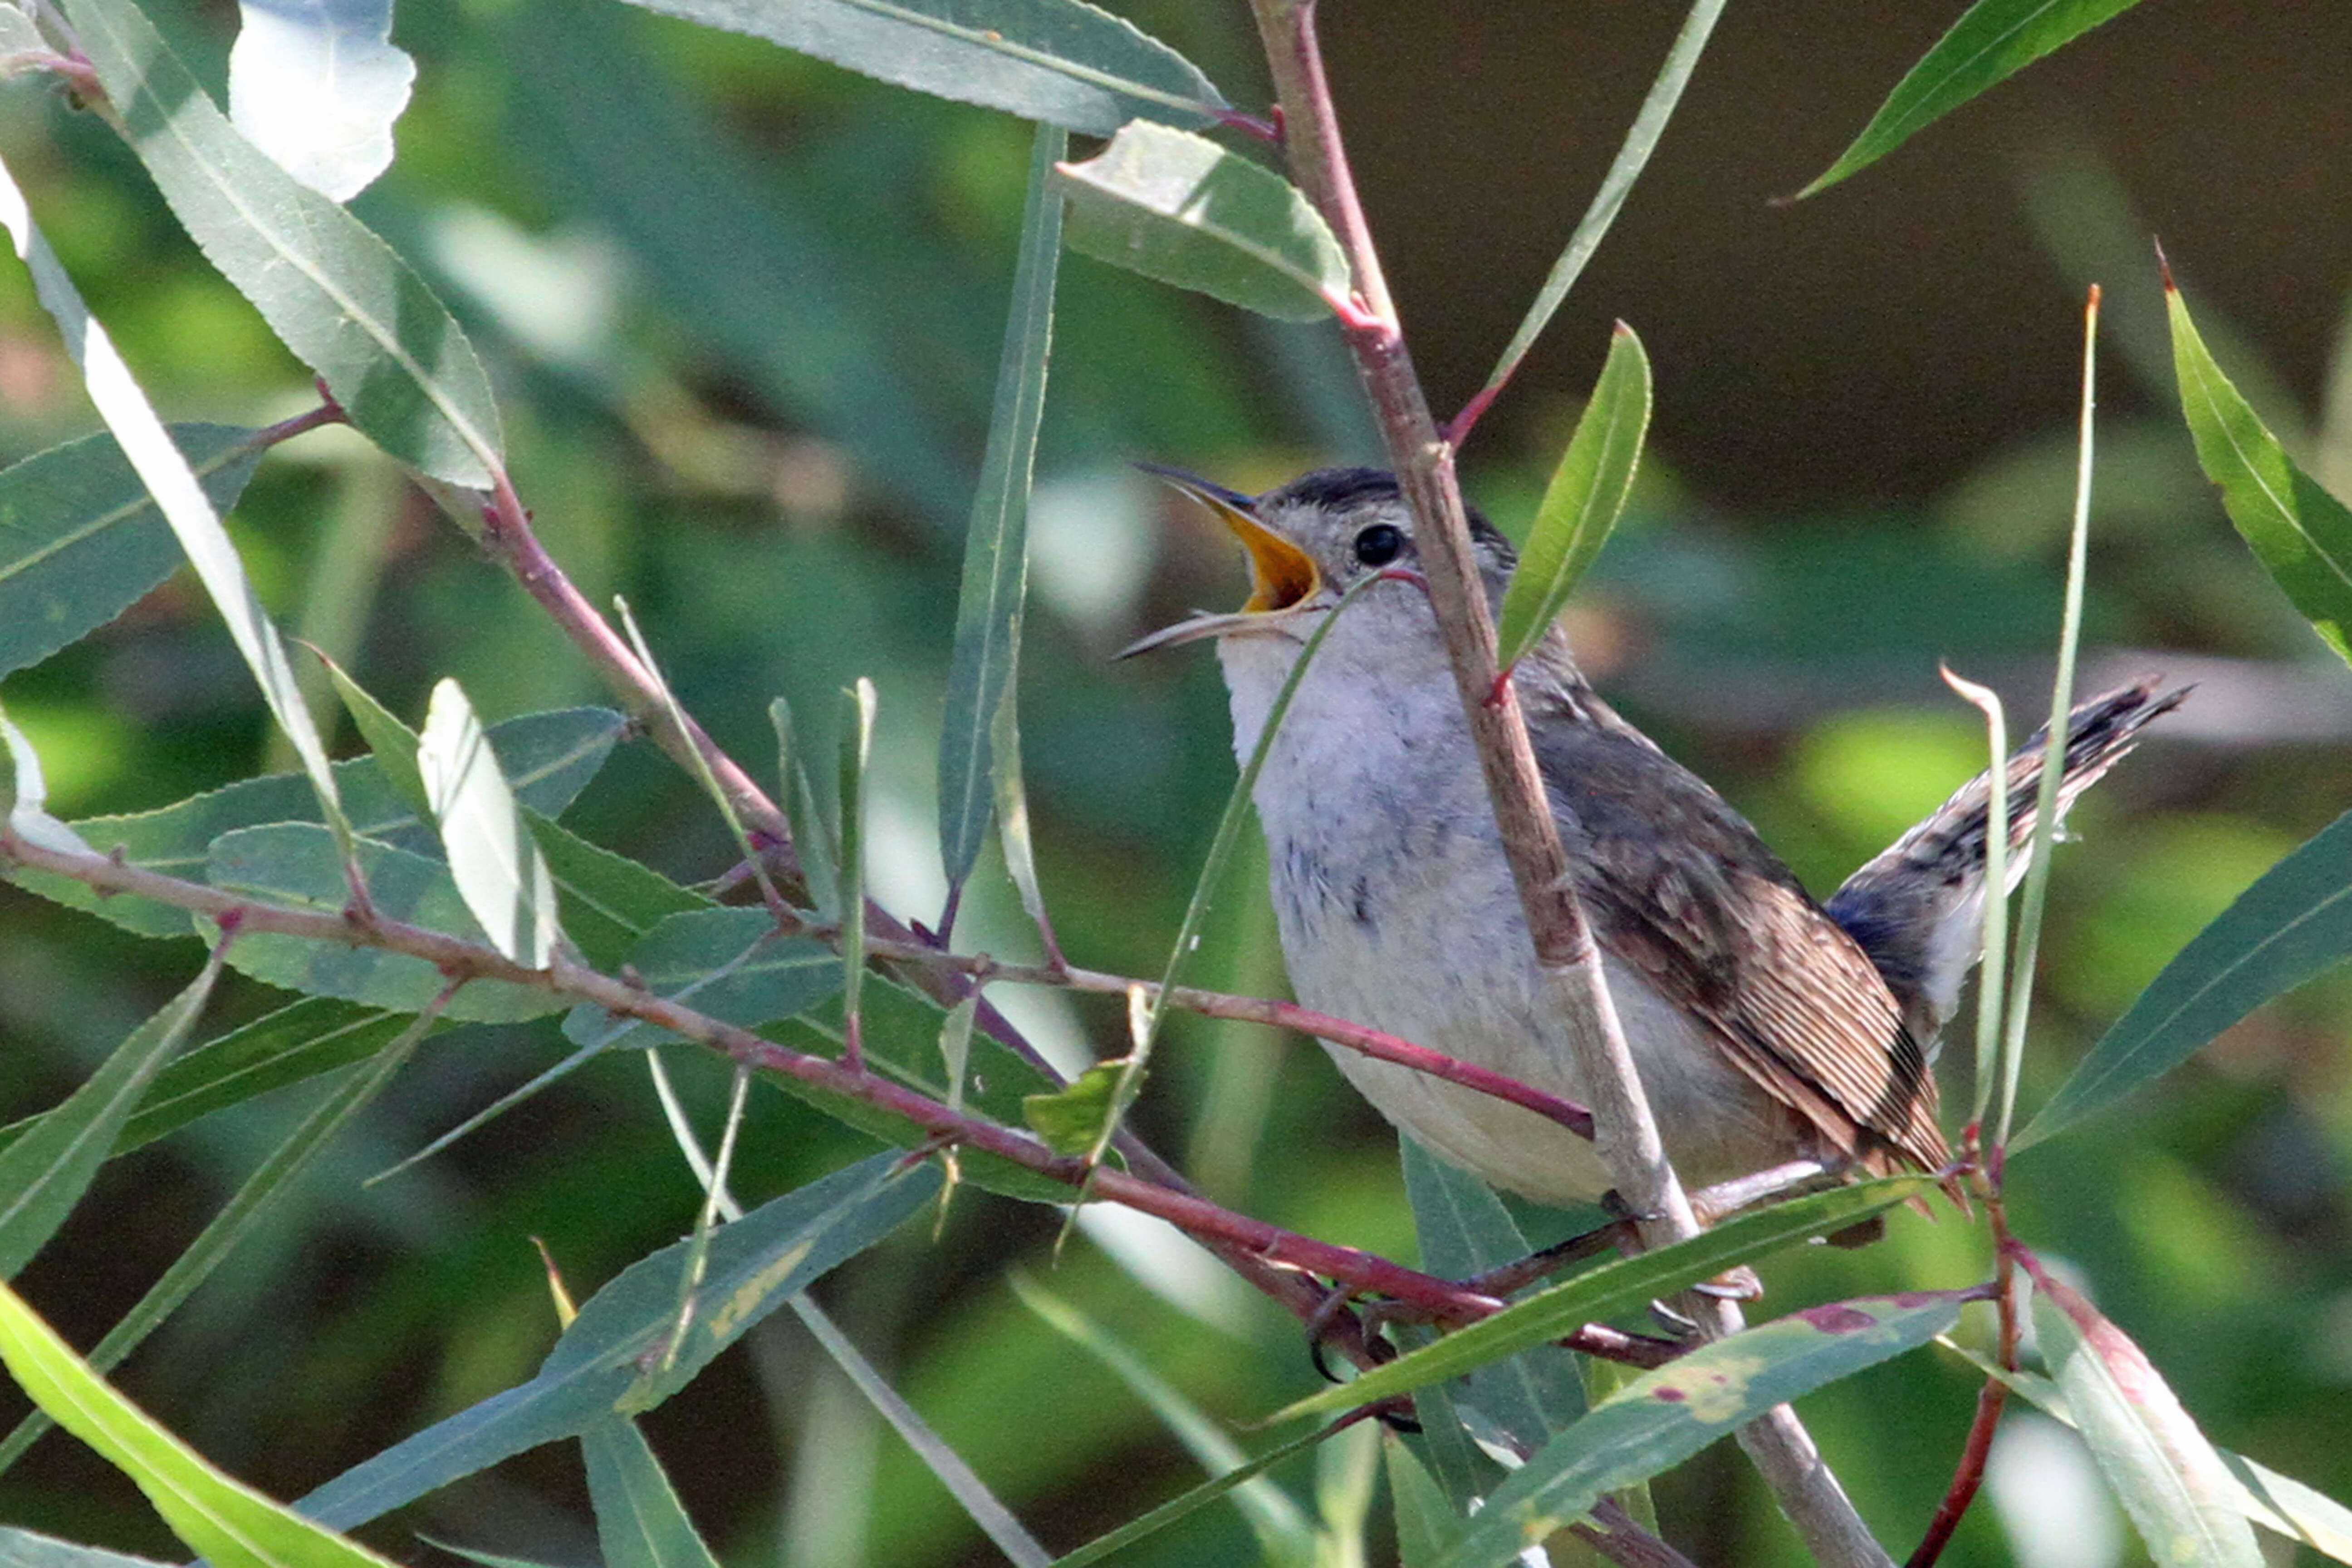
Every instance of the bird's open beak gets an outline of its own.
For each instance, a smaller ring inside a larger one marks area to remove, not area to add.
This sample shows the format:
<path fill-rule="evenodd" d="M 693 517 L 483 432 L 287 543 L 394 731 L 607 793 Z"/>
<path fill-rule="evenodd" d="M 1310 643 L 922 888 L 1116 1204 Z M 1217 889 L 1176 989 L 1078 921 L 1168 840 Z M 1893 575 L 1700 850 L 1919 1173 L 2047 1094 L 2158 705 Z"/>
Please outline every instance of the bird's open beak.
<path fill-rule="evenodd" d="M 1310 556 L 1255 518 L 1252 498 L 1180 471 L 1153 465 L 1139 465 L 1212 509 L 1244 546 L 1250 561 L 1253 594 L 1239 611 L 1222 614 L 1202 613 L 1141 638 L 1120 652 L 1119 659 L 1235 631 L 1267 628 L 1274 618 L 1312 601 L 1323 586 L 1319 573 Z"/>

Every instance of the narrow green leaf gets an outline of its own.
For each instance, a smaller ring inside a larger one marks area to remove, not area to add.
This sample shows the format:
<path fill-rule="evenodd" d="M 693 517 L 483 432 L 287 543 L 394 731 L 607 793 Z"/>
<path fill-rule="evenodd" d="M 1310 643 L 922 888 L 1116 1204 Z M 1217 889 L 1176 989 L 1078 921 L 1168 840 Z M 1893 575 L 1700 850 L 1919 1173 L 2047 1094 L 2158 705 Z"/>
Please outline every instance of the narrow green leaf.
<path fill-rule="evenodd" d="M 866 947 L 865 848 L 866 785 L 875 720 L 876 696 L 872 681 L 862 676 L 844 696 L 844 732 L 839 757 L 838 802 L 841 827 L 841 851 L 837 867 L 845 1037 L 853 1058 L 862 1049 L 860 1005 L 867 964 Z"/>
<path fill-rule="evenodd" d="M 1199 1465 L 1216 1477 L 1243 1468 L 1247 1458 L 1221 1426 L 1151 1368 L 1148 1362 L 1088 1315 L 1018 1272 L 1009 1278 L 1015 1295 L 1041 1319 L 1106 1367 L 1173 1433 Z M 1232 1494 L 1257 1542 L 1260 1561 L 1272 1563 L 1307 1562 L 1313 1558 L 1315 1531 L 1305 1514 L 1285 1491 L 1262 1479 L 1241 1485 Z"/>
<path fill-rule="evenodd" d="M 56 320 L 94 405 L 161 510 L 223 618 L 282 732 L 294 745 L 349 870 L 352 836 L 320 737 L 300 694 L 279 636 L 245 575 L 243 565 L 208 496 L 145 397 L 102 326 L 89 315 L 74 285 L 32 220 L 26 200 L 5 165 L 0 165 L 0 222 L 14 235 L 43 308 Z M 93 5 L 112 5 L 120 0 L 89 0 Z"/>
<path fill-rule="evenodd" d="M 1639 338 L 1622 321 L 1615 328 L 1603 370 L 1543 498 L 1498 614 L 1498 658 L 1502 668 L 1513 666 L 1543 637 L 1609 536 L 1632 489 L 1651 413 L 1652 387 L 1650 366 Z"/>
<path fill-rule="evenodd" d="M 437 998 L 447 979 L 428 961 L 389 951 L 268 933 L 252 933 L 231 944 L 229 963 L 242 973 L 288 989 L 410 1013 L 419 1011 Z M 340 914 L 347 900 L 331 841 L 323 830 L 309 824 L 278 824 L 226 834 L 214 843 L 206 880 L 226 891 L 281 904 Z M 361 838 L 355 847 L 376 911 L 386 919 L 438 931 L 475 943 L 488 944 L 445 865 L 408 852 Z M 482 980 L 467 985 L 447 1006 L 448 1016 L 467 1021 L 514 1022 L 560 1010 L 571 1004 L 548 990 Z"/>
<path fill-rule="evenodd" d="M 709 1361 L 793 1294 L 896 1229 L 933 1197 L 940 1183 L 935 1167 L 898 1170 L 902 1156 L 893 1152 L 873 1157 L 754 1209 L 714 1237 L 703 1296 L 706 1304 L 667 1371 L 646 1371 L 663 1357 L 685 1241 L 662 1248 L 634 1264 L 587 1301 L 533 1378 L 437 1424 L 355 1468 L 302 1500 L 304 1512 L 338 1528 L 351 1528 L 518 1452 L 579 1434 L 611 1415 L 647 1409 L 688 1382 Z"/>
<path fill-rule="evenodd" d="M 409 1026 L 410 1017 L 331 998 L 308 997 L 198 1047 L 165 1066 L 116 1141 L 117 1154 L 137 1149 L 209 1112 L 373 1057 Z"/>
<path fill-rule="evenodd" d="M 320 821 L 315 797 L 299 774 L 252 778 L 152 812 L 84 819 L 76 825 L 100 853 L 117 854 L 127 863 L 183 879 L 205 879 L 212 842 L 235 829 L 280 823 Z M 579 708 L 524 716 L 491 727 L 488 739 L 523 805 L 551 816 L 562 812 L 601 767 L 625 725 L 620 714 L 603 708 Z M 390 785 L 373 756 L 336 763 L 333 772 L 357 834 L 428 857 L 441 853 L 440 842 L 427 821 Z M 79 882 L 20 869 L 10 879 L 54 900 L 90 912 L 143 936 L 187 936 L 194 931 L 187 911 L 129 896 L 101 898 Z"/>
<path fill-rule="evenodd" d="M 939 762 L 940 831 L 951 907 L 976 864 L 988 827 L 997 776 L 991 752 L 1001 705 L 1013 701 L 1026 585 L 1026 518 L 1045 398 L 1064 204 L 1050 184 L 1055 165 L 1067 150 L 1067 133 L 1057 127 L 1039 125 L 1034 136 L 1020 247 L 983 462 L 968 529 Z"/>
<path fill-rule="evenodd" d="M 89 1363 L 101 1376 L 121 1362 L 178 1308 L 241 1240 L 263 1221 L 325 1144 L 387 1084 L 421 1039 L 437 1026 L 437 1015 L 429 1011 L 414 1018 L 369 1062 L 349 1074 L 258 1166 L 199 1235 L 89 1353 Z M 45 1414 L 37 1411 L 22 1422 L 0 1447 L 0 1471 L 11 1465 L 51 1425 Z"/>
<path fill-rule="evenodd" d="M 768 908 L 780 909 L 783 902 L 762 857 L 753 844 L 730 794 L 719 784 L 709 760 L 698 745 L 687 748 L 689 769 L 725 825 Z M 689 734 L 696 729 L 667 681 L 625 598 L 615 596 L 614 608 L 638 661 L 677 731 Z"/>
<path fill-rule="evenodd" d="M 1196 126 L 1213 121 L 1226 100 L 1194 66 L 1120 18 L 1074 0 L 819 0 L 780 5 L 748 0 L 632 0 L 646 8 L 766 39 L 890 83 L 1096 135 L 1107 135 L 1137 116 Z"/>
<path fill-rule="evenodd" d="M 789 822 L 809 895 L 821 919 L 838 919 L 838 843 L 830 831 L 817 799 L 799 745 L 788 700 L 780 696 L 772 700 L 769 712 L 778 748 L 777 800 Z"/>
<path fill-rule="evenodd" d="M 8 1568 L 165 1568 L 152 1560 L 58 1540 L 14 1526 L 0 1526 L 0 1563 Z"/>
<path fill-rule="evenodd" d="M 1442 1568 L 1500 1568 L 1560 1528 L 1578 1520 L 1609 1492 L 1656 1475 L 1777 1405 L 1926 1342 L 1956 1323 L 1967 1292 L 1915 1292 L 1900 1296 L 1864 1298 L 1812 1308 L 1696 1348 L 1669 1365 L 1639 1376 L 1532 1457 L 1497 1489 L 1440 1562 Z"/>
<path fill-rule="evenodd" d="M 217 949 L 195 980 L 131 1033 L 67 1100 L 43 1115 L 33 1128 L 0 1152 L 0 1278 L 14 1278 L 63 1223 L 114 1149 L 118 1135 L 163 1062 L 179 1048 L 203 1011 L 220 972 L 222 956 Z"/>
<path fill-rule="evenodd" d="M 353 679 L 336 660 L 314 647 L 313 651 L 326 670 L 337 694 L 375 758 L 384 780 L 398 797 L 418 813 L 429 816 L 432 808 L 418 762 L 419 737 Z"/>
<path fill-rule="evenodd" d="M 1533 1250 L 1502 1203 L 1476 1176 L 1439 1161 L 1408 1135 L 1399 1136 L 1407 1193 L 1421 1245 L 1421 1268 L 1444 1279 L 1465 1279 L 1486 1270 L 1522 1260 Z M 1454 1404 L 1472 1405 L 1527 1453 L 1586 1414 L 1583 1389 L 1572 1358 L 1544 1346 L 1475 1368 L 1464 1387 L 1452 1391 Z M 1425 1414 L 1421 1420 L 1425 1432 L 1432 1424 Z"/>
<path fill-rule="evenodd" d="M 2246 1521 L 2230 1500 L 2242 1489 L 2139 1348 L 2071 1287 L 2036 1272 L 2033 1316 L 2043 1353 L 2099 1468 L 2116 1493 L 2155 1561 L 2165 1568 L 2258 1568 L 2263 1560 Z"/>
<path fill-rule="evenodd" d="M 1279 1465 L 1349 1428 L 1344 1424 L 1336 1424 L 1303 1434 L 1213 1478 L 1102 1536 L 1054 1560 L 1052 1568 L 1088 1568 L 1166 1529 Z"/>
<path fill-rule="evenodd" d="M 1919 131 L 2038 59 L 2130 7 L 2137 0 L 1978 0 L 1904 78 L 1857 138 L 1828 170 L 1798 193 L 1798 199 L 1817 194 L 1889 153 Z"/>
<path fill-rule="evenodd" d="M 793 1297 L 789 1305 L 840 1370 L 884 1417 L 1004 1556 L 1020 1568 L 1043 1568 L 1049 1557 L 1006 1506 L 992 1494 L 971 1468 L 881 1375 L 824 1312 L 804 1293 Z"/>
<path fill-rule="evenodd" d="M 1460 1536 L 1465 1516 L 1456 1513 L 1444 1493 L 1402 1440 L 1390 1439 L 1382 1444 L 1397 1536 L 1400 1568 L 1430 1568 Z"/>
<path fill-rule="evenodd" d="M 1342 1410 L 1446 1380 L 1559 1337 L 1584 1324 L 1662 1297 L 1790 1245 L 1837 1231 L 1934 1188 L 1930 1176 L 1903 1176 L 1860 1183 L 1746 1214 L 1668 1247 L 1604 1263 L 1339 1386 L 1292 1403 L 1269 1418 L 1274 1421 Z"/>
<path fill-rule="evenodd" d="M 2009 1147 L 2026 1044 L 2042 925 L 2057 837 L 2063 769 L 2044 766 L 2038 785 L 2035 825 L 2028 849 L 2029 862 L 2005 963 L 2010 983 L 1999 1064 L 2000 1081 L 1998 1108 L 1988 1147 L 1999 1151 Z M 2095 461 L 2095 426 L 2100 289 L 2090 287 L 2084 311 L 2078 425 L 2077 481 L 2071 524 L 2063 604 L 2049 714 L 2043 731 L 2063 755 L 2074 702 L 2074 684 L 2080 648 L 2087 565 L 2087 542 Z M 1987 854 L 1988 871 L 2006 864 Z M 1990 765 L 1996 776 L 2004 765 L 1997 756 Z M 1980 984 L 1979 997 L 1995 994 Z"/>
<path fill-rule="evenodd" d="M 2252 1521 L 2291 1540 L 2308 1545 L 2342 1563 L 2352 1563 L 2352 1509 L 2311 1487 L 2230 1451 L 2218 1450 L 2222 1463 L 2240 1485 L 2231 1500 Z"/>
<path fill-rule="evenodd" d="M 1059 950 L 1047 910 L 1037 869 L 1025 788 L 1018 717 L 1019 661 L 1017 646 L 1005 671 L 1003 691 L 998 701 L 991 727 L 990 746 L 995 814 L 1007 871 L 1050 959 L 1058 957 Z"/>
<path fill-rule="evenodd" d="M 1556 312 L 1612 226 L 1669 121 L 1726 4 L 1726 0 L 1696 0 L 1602 182 L 1509 342 L 1465 416 L 1472 421 L 1507 384 Z M 1457 427 L 1448 433 L 1457 445 L 1466 432 Z"/>
<path fill-rule="evenodd" d="M 387 1561 L 226 1476 L 107 1384 L 13 1290 L 0 1284 L 0 1358 L 36 1404 L 132 1479 L 184 1542 L 216 1568 L 391 1568 Z"/>
<path fill-rule="evenodd" d="M 471 705 L 455 680 L 444 679 L 434 689 L 415 760 L 446 848 L 451 875 L 467 905 L 502 956 L 531 969 L 546 969 L 556 956 L 562 937 L 556 918 L 556 894 L 543 860 Z"/>
<path fill-rule="evenodd" d="M 1318 321 L 1349 299 L 1351 275 L 1339 244 L 1307 198 L 1281 176 L 1198 135 L 1139 121 L 1123 127 L 1105 150 L 1087 162 L 1059 165 L 1060 188 L 1070 201 L 1066 237 L 1073 248 L 1162 281 L 1204 293 L 1262 314 L 1289 320 Z"/>
<path fill-rule="evenodd" d="M 2167 293 L 2176 373 L 2183 408 L 2204 473 L 2221 488 L 2226 511 L 2260 562 L 2320 637 L 2340 656 L 2352 661 L 2352 512 L 2295 464 L 2222 373 L 2198 334 L 2186 303 L 2167 276 Z"/>
<path fill-rule="evenodd" d="M 299 184 L 241 137 L 130 0 L 65 0 L 63 6 L 101 81 L 124 134 L 181 222 L 212 262 L 253 304 L 294 354 L 320 376 L 355 426 L 393 457 L 435 478 L 466 487 L 485 488 L 501 461 L 498 414 L 487 378 L 469 342 L 422 279 L 382 240 L 341 206 Z"/>
<path fill-rule="evenodd" d="M 99 433 L 37 454 L 0 471 L 0 675 L 32 666 L 115 618 L 163 581 L 185 558 L 152 498 L 112 436 Z M 217 511 L 233 509 L 263 454 L 249 428 L 180 423 L 167 428 Z"/>
<path fill-rule="evenodd" d="M 2352 813 L 2347 813 L 2273 867 L 2181 950 L 2095 1045 L 2014 1142 L 2013 1150 L 2027 1147 L 2125 1098 L 2179 1065 L 2213 1037 L 2267 1001 L 2352 955 Z"/>
<path fill-rule="evenodd" d="M 592 1424 L 582 1436 L 591 1502 L 605 1568 L 719 1568 L 719 1563 L 690 1521 L 646 1438 L 632 1421 L 617 1416 Z"/>

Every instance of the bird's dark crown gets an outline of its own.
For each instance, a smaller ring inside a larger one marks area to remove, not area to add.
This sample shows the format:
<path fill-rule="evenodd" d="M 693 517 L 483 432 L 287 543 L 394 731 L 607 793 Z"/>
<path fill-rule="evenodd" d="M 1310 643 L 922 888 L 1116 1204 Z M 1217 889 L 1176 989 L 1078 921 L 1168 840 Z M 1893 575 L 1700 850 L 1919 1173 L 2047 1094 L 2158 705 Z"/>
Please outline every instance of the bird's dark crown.
<path fill-rule="evenodd" d="M 1259 509 L 1296 506 L 1342 514 L 1363 508 L 1402 504 L 1402 490 L 1393 472 L 1367 467 L 1343 467 L 1314 470 L 1257 499 Z M 1475 507 L 1465 508 L 1473 541 L 1482 552 L 1499 561 L 1506 573 L 1516 563 L 1516 552 L 1506 538 Z M 1400 516 L 1399 521 L 1409 526 L 1409 519 Z"/>

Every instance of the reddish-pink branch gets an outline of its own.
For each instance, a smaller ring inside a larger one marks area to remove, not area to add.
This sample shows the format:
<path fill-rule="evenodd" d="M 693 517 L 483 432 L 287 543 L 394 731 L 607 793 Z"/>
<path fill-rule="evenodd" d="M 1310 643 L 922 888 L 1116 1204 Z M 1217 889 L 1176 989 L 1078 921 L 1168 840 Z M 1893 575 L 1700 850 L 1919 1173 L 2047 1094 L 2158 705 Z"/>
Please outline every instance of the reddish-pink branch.
<path fill-rule="evenodd" d="M 539 972 L 452 935 L 372 915 L 326 912 L 252 900 L 108 857 L 49 849 L 0 828 L 0 860 L 66 876 L 104 893 L 131 894 L 191 910 L 239 935 L 266 932 L 404 953 L 431 963 L 453 982 L 493 981 L 572 997 L 715 1048 L 737 1060 L 884 1110 L 939 1144 L 982 1151 L 1076 1190 L 1156 1215 L 1223 1249 L 1254 1258 L 1265 1269 L 1289 1276 L 1318 1302 L 1322 1294 L 1307 1275 L 1328 1277 L 1349 1289 L 1389 1295 L 1450 1324 L 1470 1321 L 1500 1309 L 1497 1300 L 1358 1249 L 1330 1244 L 1228 1210 L 1179 1187 L 1054 1152 L 1031 1135 L 956 1110 L 903 1086 L 835 1060 L 799 1052 L 563 959 Z M 1571 1342 L 1589 1352 L 1654 1364 L 1656 1347 L 1600 1328 Z"/>

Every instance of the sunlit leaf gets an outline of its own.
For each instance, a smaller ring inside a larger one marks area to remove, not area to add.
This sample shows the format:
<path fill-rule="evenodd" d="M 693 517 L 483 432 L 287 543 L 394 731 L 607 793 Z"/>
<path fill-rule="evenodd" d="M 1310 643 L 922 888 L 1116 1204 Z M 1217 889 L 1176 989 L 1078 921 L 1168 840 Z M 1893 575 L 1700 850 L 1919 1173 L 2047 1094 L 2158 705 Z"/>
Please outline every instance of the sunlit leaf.
<path fill-rule="evenodd" d="M 2241 1488 L 2140 1349 L 2070 1286 L 2037 1273 L 2032 1314 L 2045 1357 L 2098 1467 L 2116 1491 L 2155 1561 L 2165 1568 L 2259 1568 L 2263 1561 L 2248 1523 L 2230 1500 Z"/>
<path fill-rule="evenodd" d="M 339 205 L 300 184 L 241 136 L 130 0 L 62 0 L 62 6 L 100 79 L 128 140 L 175 214 L 212 262 L 255 306 L 289 350 L 320 376 L 354 425 L 394 458 L 437 479 L 465 487 L 486 487 L 501 455 L 495 400 L 471 344 L 418 275 L 375 235 Z"/>
<path fill-rule="evenodd" d="M 1977 0 L 1895 88 L 1863 132 L 1829 169 L 1798 194 L 1800 197 L 1814 195 L 1891 153 L 1913 134 L 2066 43 L 2129 8 L 2137 0 Z"/>
<path fill-rule="evenodd" d="M 112 437 L 100 433 L 53 448 L 0 470 L 0 675 L 33 665 L 111 621 L 167 577 L 186 559 L 149 492 Z M 263 453 L 251 430 L 228 426 L 181 424 L 168 428 L 216 510 L 226 512 L 235 506 Z"/>
<path fill-rule="evenodd" d="M 666 1370 L 656 1370 L 673 1319 L 677 1281 L 688 1242 L 666 1247 L 634 1264 L 587 1301 L 533 1379 L 453 1415 L 353 1468 L 301 1500 L 305 1513 L 338 1528 L 352 1528 L 518 1452 L 577 1435 L 617 1411 L 643 1411 L 676 1392 L 713 1358 L 790 1296 L 888 1234 L 926 1205 L 938 1191 L 939 1173 L 929 1164 L 904 1171 L 896 1152 L 874 1157 L 761 1205 L 716 1233 L 696 1321 Z"/>
<path fill-rule="evenodd" d="M 1318 320 L 1349 297 L 1350 274 L 1344 254 L 1325 222 L 1302 193 L 1277 174 L 1202 137 L 1149 123 L 1128 124 L 1094 159 L 1059 166 L 1061 190 L 1070 200 L 1066 238 L 1074 248 L 1160 280 L 1205 293 L 1263 314 L 1290 320 Z"/>
<path fill-rule="evenodd" d="M 446 852 L 447 866 L 467 905 L 500 954 L 530 969 L 546 969 L 555 956 L 562 934 L 557 923 L 555 891 L 541 857 L 474 710 L 456 681 L 445 679 L 435 687 L 417 753 L 417 766 Z"/>
<path fill-rule="evenodd" d="M 943 865 L 950 889 L 960 890 L 978 860 L 997 792 L 992 744 L 1000 707 L 1017 699 L 1014 684 L 1027 577 L 1026 524 L 1038 430 L 1043 416 L 1064 203 L 1049 186 L 1055 166 L 1067 149 L 1066 132 L 1042 125 L 1035 133 L 1021 243 L 983 462 L 968 529 L 939 760 L 940 828 Z"/>
<path fill-rule="evenodd" d="M 1501 1568 L 1557 1530 L 1580 1519 L 1607 1493 L 1661 1472 L 1780 1405 L 1927 1342 L 1955 1323 L 1967 1295 L 1961 1292 L 1916 1292 L 1901 1296 L 1864 1298 L 1815 1307 L 1698 1347 L 1670 1364 L 1638 1377 L 1534 1455 L 1496 1489 L 1440 1563 L 1444 1568 Z"/>
<path fill-rule="evenodd" d="M 2295 607 L 2337 654 L 2352 661 L 2352 512 L 2298 467 L 2221 372 L 2200 337 L 2184 300 L 2168 278 L 2167 295 L 2179 391 L 2202 469 L 2221 489 L 2224 507 L 2241 534 Z"/>
<path fill-rule="evenodd" d="M 5 166 L 0 164 L 0 221 L 14 237 L 42 307 L 54 318 L 96 409 L 163 515 L 228 630 L 281 731 L 291 742 L 349 868 L 351 834 L 324 746 L 294 677 L 277 628 L 262 606 L 210 499 L 138 385 L 104 329 L 89 315 L 79 292 L 34 223 L 24 197 Z M 89 0 L 91 5 L 112 5 L 119 0 Z"/>
<path fill-rule="evenodd" d="M 1188 61 L 1117 16 L 1076 0 L 799 0 L 790 4 L 761 4 L 756 0 L 632 0 L 646 8 L 763 38 L 898 85 L 1104 136 L 1138 116 L 1195 126 L 1209 121 L 1225 102 L 1214 87 Z"/>
<path fill-rule="evenodd" d="M 368 186 L 393 162 L 393 125 L 407 105 L 416 68 L 413 58 L 391 42 L 392 0 L 242 0 L 240 30 L 229 56 L 229 116 L 237 132 L 304 185 L 336 202 L 348 201 Z"/>
<path fill-rule="evenodd" d="M 2352 1563 L 2352 1509 L 2307 1485 L 2232 1452 L 2216 1448 L 2215 1453 L 2238 1485 L 2226 1500 L 2254 1523 L 2343 1563 Z M 2064 1425 L 2079 1426 L 2063 1390 L 2052 1380 L 2032 1373 L 2008 1371 L 1986 1357 L 1948 1339 L 1938 1342 L 1968 1361 L 1987 1376 L 2000 1381 Z"/>
<path fill-rule="evenodd" d="M 2352 952 L 2352 814 L 2346 815 L 2275 864 L 2172 959 L 2075 1068 L 2072 1075 L 2011 1144 L 2017 1150 L 2042 1140 L 2126 1097 L 2171 1069 L 2261 1005 L 2339 963 Z"/>
<path fill-rule="evenodd" d="M 120 1131 L 163 1062 L 180 1047 L 200 1016 L 220 972 L 217 952 L 195 980 L 130 1035 L 74 1093 L 0 1152 L 0 1279 L 14 1278 L 63 1223 L 112 1152 Z"/>
<path fill-rule="evenodd" d="M 226 1476 L 106 1384 L 11 1289 L 0 1284 L 0 1358 L 36 1404 L 133 1480 L 184 1543 L 217 1568 L 390 1568 L 387 1561 Z"/>
<path fill-rule="evenodd" d="M 1933 1189 L 1930 1176 L 1906 1176 L 1869 1181 L 1781 1203 L 1730 1220 L 1673 1246 L 1603 1263 L 1333 1389 L 1295 1402 L 1276 1414 L 1275 1420 L 1339 1410 L 1465 1374 L 1477 1366 L 1559 1338 L 1584 1324 L 1664 1296 L 1792 1244 L 1832 1233 Z"/>
<path fill-rule="evenodd" d="M 1621 322 L 1616 326 L 1603 369 L 1546 490 L 1497 615 L 1498 663 L 1507 668 L 1515 664 L 1542 637 L 1612 531 L 1630 492 L 1639 463 L 1652 405 L 1651 367 L 1633 330 Z"/>

